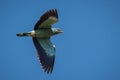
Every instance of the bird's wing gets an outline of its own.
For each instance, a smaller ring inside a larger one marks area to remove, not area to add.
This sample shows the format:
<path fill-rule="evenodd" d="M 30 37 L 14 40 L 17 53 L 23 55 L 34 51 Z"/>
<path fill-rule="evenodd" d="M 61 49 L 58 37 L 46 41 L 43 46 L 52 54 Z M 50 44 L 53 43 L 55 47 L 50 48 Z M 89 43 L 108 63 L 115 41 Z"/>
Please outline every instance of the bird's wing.
<path fill-rule="evenodd" d="M 50 42 L 50 39 L 43 39 L 33 38 L 33 41 L 35 46 L 37 50 L 38 56 L 39 59 L 43 69 L 44 69 L 44 71 L 48 73 L 52 73 L 53 68 L 54 64 L 55 56 L 55 46 L 51 44 L 53 43 Z"/>
<path fill-rule="evenodd" d="M 34 30 L 41 28 L 51 28 L 51 27 L 54 23 L 58 22 L 58 14 L 56 9 L 51 9 L 53 10 L 50 10 L 43 14 L 40 18 L 40 19 L 36 24 L 34 28 Z"/>

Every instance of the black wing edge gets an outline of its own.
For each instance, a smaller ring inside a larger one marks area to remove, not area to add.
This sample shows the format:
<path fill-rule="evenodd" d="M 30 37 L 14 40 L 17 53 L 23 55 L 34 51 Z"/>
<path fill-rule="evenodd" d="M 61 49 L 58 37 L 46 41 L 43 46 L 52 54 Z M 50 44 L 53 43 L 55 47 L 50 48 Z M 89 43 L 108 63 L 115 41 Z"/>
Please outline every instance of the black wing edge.
<path fill-rule="evenodd" d="M 58 20 L 58 16 L 57 9 L 52 9 L 48 11 L 43 14 L 40 18 L 40 19 L 36 24 L 34 28 L 34 30 L 38 29 L 38 27 L 39 25 L 50 17 L 52 16 L 57 18 Z"/>
<path fill-rule="evenodd" d="M 52 73 L 54 65 L 55 58 L 55 54 L 54 56 L 47 56 L 44 50 L 41 46 L 36 38 L 33 38 L 33 41 L 35 46 L 37 50 L 38 57 L 43 69 L 44 69 L 44 71 L 48 73 Z"/>

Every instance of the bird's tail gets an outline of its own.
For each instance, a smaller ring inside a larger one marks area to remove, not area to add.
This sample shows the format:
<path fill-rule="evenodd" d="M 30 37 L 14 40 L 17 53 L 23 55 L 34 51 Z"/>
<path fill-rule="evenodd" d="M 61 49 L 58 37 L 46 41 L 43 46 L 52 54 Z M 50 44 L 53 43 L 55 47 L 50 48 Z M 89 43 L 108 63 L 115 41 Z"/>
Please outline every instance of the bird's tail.
<path fill-rule="evenodd" d="M 26 36 L 30 36 L 30 33 L 19 33 L 15 35 L 21 37 Z"/>

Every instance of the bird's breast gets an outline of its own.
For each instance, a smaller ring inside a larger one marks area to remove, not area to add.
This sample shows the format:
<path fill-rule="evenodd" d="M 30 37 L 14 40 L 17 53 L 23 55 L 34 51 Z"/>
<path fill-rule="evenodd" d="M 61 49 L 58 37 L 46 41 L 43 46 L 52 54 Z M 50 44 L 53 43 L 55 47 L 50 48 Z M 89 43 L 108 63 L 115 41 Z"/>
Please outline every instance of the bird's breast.
<path fill-rule="evenodd" d="M 38 29 L 40 30 L 36 30 L 35 33 L 35 37 L 40 38 L 50 38 L 48 37 L 52 36 L 52 30 L 50 29 Z"/>

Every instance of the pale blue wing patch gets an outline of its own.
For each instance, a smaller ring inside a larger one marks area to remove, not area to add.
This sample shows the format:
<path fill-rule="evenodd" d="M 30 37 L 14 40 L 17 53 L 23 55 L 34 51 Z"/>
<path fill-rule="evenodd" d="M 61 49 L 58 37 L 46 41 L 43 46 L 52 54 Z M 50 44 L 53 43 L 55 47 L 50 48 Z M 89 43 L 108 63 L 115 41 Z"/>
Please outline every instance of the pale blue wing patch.
<path fill-rule="evenodd" d="M 49 56 L 54 56 L 55 54 L 55 45 L 52 44 L 50 40 L 51 39 L 39 39 L 39 43 L 40 43 L 42 47 L 45 51 L 48 57 Z"/>
<path fill-rule="evenodd" d="M 58 19 L 56 17 L 52 16 L 50 17 L 45 21 L 42 23 L 41 24 L 40 26 L 39 24 L 39 28 L 51 28 L 51 27 L 54 23 L 58 22 Z"/>

